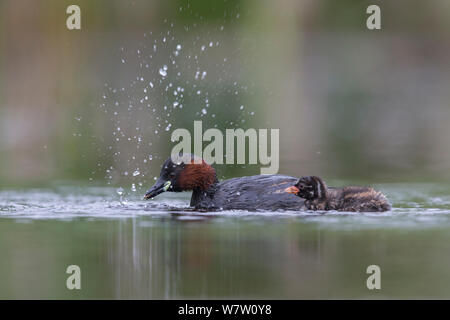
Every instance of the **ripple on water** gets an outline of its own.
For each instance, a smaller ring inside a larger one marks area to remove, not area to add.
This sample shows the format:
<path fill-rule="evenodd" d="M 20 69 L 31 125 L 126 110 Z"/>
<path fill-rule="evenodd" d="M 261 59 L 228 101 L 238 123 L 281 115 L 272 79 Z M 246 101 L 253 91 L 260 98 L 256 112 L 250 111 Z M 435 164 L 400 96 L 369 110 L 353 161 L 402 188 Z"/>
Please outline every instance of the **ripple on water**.
<path fill-rule="evenodd" d="M 419 227 L 436 227 L 450 225 L 450 194 L 448 184 L 387 184 L 375 186 L 379 189 L 384 191 L 393 204 L 393 211 L 376 213 L 326 212 L 280 212 L 264 211 L 256 212 L 240 211 L 198 212 L 188 207 L 190 193 L 168 193 L 149 201 L 143 201 L 137 192 L 128 197 L 117 195 L 116 188 L 104 187 L 90 187 L 86 188 L 66 186 L 52 188 L 9 190 L 0 190 L 0 217 L 5 218 L 28 219 L 121 218 L 143 216 L 159 218 L 166 217 L 181 221 L 189 221 L 210 220 L 218 223 L 235 219 L 242 221 L 267 222 L 280 221 L 297 221 L 303 223 L 315 223 L 327 228 L 370 228 L 389 227 L 393 228 L 404 227 L 412 228 Z M 127 201 L 122 201 L 122 196 Z"/>

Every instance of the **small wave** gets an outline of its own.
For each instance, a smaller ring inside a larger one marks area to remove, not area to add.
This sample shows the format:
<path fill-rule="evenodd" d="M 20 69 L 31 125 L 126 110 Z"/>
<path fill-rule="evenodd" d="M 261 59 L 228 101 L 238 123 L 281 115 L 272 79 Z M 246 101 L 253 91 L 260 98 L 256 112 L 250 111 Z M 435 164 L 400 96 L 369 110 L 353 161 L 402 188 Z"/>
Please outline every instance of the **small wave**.
<path fill-rule="evenodd" d="M 212 221 L 220 223 L 224 221 L 250 221 L 254 222 L 297 221 L 304 223 L 315 223 L 327 228 L 352 228 L 409 227 L 407 228 L 450 225 L 450 196 L 445 193 L 444 187 L 440 188 L 435 185 L 380 185 L 378 188 L 386 192 L 393 205 L 393 209 L 387 212 L 379 213 L 334 212 L 306 211 L 302 212 L 292 211 L 252 211 L 238 210 L 216 211 L 199 211 L 189 207 L 190 193 L 167 193 L 149 201 L 143 201 L 137 193 L 126 198 L 118 197 L 114 188 L 102 187 L 83 188 L 66 186 L 53 188 L 14 190 L 0 190 L 0 218 L 27 219 L 75 219 L 79 218 L 100 219 L 123 219 L 140 216 L 158 219 L 171 219 L 181 221 Z"/>

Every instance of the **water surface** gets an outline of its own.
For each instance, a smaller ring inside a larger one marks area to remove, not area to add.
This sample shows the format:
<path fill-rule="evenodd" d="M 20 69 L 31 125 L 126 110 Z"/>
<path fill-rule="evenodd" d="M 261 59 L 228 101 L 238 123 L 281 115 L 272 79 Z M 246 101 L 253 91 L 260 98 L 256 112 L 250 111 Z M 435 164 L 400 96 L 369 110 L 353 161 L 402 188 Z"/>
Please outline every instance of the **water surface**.
<path fill-rule="evenodd" d="M 227 211 L 223 212 L 195 212 L 188 207 L 189 193 L 165 194 L 152 201 L 142 201 L 140 192 L 119 197 L 115 188 L 95 187 L 57 186 L 46 188 L 0 190 L 0 298 L 92 299 L 115 298 L 127 299 L 176 298 L 285 298 L 289 299 L 316 298 L 450 298 L 450 184 L 388 184 L 375 186 L 387 194 L 395 208 L 389 213 L 376 213 L 258 212 Z M 382 273 L 382 289 L 373 291 L 366 288 L 366 267 L 373 264 L 380 265 Z M 66 267 L 73 264 L 80 266 L 82 274 L 82 289 L 69 291 L 66 287 Z"/>

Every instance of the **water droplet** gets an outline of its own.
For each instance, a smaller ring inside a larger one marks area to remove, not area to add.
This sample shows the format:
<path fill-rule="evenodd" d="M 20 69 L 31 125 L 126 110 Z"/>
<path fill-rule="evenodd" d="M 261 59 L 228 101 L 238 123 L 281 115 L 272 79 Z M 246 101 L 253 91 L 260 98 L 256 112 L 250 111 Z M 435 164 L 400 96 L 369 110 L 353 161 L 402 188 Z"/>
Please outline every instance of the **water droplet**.
<path fill-rule="evenodd" d="M 141 173 L 139 172 L 141 171 L 137 170 L 133 172 L 133 176 L 137 176 Z"/>
<path fill-rule="evenodd" d="M 166 70 L 165 70 L 161 68 L 159 70 L 160 75 L 164 77 L 168 75 L 167 74 Z"/>
<path fill-rule="evenodd" d="M 201 110 L 202 114 L 206 115 L 207 114 L 207 110 L 204 108 Z"/>
<path fill-rule="evenodd" d="M 124 189 L 121 187 L 119 187 L 116 191 L 119 196 L 122 196 L 124 192 Z"/>
<path fill-rule="evenodd" d="M 179 43 L 176 47 L 177 50 L 181 50 L 182 47 Z"/>

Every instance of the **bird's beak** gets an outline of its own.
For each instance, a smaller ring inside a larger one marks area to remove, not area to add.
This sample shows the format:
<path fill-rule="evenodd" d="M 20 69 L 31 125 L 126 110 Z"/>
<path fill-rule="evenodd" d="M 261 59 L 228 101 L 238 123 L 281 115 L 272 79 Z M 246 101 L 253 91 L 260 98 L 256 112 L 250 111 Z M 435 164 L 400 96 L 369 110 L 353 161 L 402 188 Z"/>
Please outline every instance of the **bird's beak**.
<path fill-rule="evenodd" d="M 289 187 L 284 190 L 285 192 L 297 195 L 298 194 L 300 190 L 295 186 L 290 186 L 292 187 Z"/>
<path fill-rule="evenodd" d="M 171 185 L 171 181 L 166 181 L 159 179 L 158 180 L 153 187 L 150 188 L 147 192 L 144 197 L 145 200 L 148 199 L 152 198 L 168 190 Z"/>

